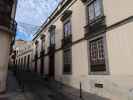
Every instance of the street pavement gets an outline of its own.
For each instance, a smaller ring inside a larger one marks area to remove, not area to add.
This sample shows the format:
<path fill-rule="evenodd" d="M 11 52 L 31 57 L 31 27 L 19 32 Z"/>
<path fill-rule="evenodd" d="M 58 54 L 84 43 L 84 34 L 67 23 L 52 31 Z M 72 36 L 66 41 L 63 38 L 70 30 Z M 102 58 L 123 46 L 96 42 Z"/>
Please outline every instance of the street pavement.
<path fill-rule="evenodd" d="M 80 94 L 78 89 L 78 91 L 70 87 L 64 86 L 61 84 L 53 80 L 50 80 L 46 78 L 45 79 L 34 73 L 28 72 L 19 72 L 16 74 L 12 73 L 14 72 L 9 72 L 7 82 L 7 92 L 5 94 L 1 95 L 0 96 L 0 100 L 110 100 L 106 98 L 103 98 L 94 94 L 87 93 L 81 93 L 83 94 L 83 98 L 80 98 Z"/>
<path fill-rule="evenodd" d="M 8 77 L 7 84 L 8 82 L 7 87 L 7 92 L 5 94 L 1 95 L 0 96 L 0 100 L 70 100 L 69 98 L 64 95 L 59 93 L 52 89 L 48 87 L 48 84 L 43 83 L 37 78 L 33 75 L 31 76 L 28 74 L 23 75 L 23 79 L 24 78 L 23 80 L 21 76 L 21 83 L 20 80 L 18 85 L 18 82 L 14 76 L 12 72 L 9 72 Z"/>

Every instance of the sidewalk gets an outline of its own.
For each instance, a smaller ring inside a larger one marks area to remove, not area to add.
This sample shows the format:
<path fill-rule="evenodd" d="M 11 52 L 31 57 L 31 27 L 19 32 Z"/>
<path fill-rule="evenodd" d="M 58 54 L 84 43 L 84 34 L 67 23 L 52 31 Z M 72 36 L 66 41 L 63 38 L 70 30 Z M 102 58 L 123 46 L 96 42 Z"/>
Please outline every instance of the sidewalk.
<path fill-rule="evenodd" d="M 111 99 L 101 97 L 95 94 L 93 94 L 86 92 L 82 91 L 81 95 L 83 96 L 80 98 L 80 90 L 78 89 L 72 88 L 74 87 L 67 86 L 63 84 L 61 84 L 61 83 L 54 80 L 50 80 L 47 82 L 47 86 L 51 88 L 52 89 L 53 89 L 57 92 L 62 94 L 67 97 L 69 97 L 69 99 L 74 100 L 109 100 Z"/>
<path fill-rule="evenodd" d="M 20 89 L 15 78 L 11 72 L 8 73 L 7 86 L 7 92 L 5 94 L 1 95 L 0 96 L 0 100 L 34 100 L 31 98 L 30 97 L 34 96 L 33 95 L 27 92 L 24 93 L 20 91 L 22 90 Z"/>

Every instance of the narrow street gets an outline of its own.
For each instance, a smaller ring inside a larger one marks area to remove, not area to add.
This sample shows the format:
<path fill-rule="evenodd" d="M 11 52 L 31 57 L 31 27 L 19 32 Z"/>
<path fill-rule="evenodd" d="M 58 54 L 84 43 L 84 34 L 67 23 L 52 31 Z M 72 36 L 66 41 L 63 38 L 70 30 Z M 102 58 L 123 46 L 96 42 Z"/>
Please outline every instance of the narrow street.
<path fill-rule="evenodd" d="M 30 72 L 19 72 L 15 75 L 13 72 L 9 71 L 8 73 L 7 86 L 7 92 L 5 94 L 1 95 L 0 96 L 0 100 L 110 100 L 106 98 L 103 98 L 94 94 L 87 93 L 87 94 L 83 92 L 83 98 L 80 98 L 80 94 L 79 91 L 71 89 L 70 87 L 63 86 L 61 83 L 57 82 L 54 80 L 50 79 L 50 80 L 46 78 L 47 79 L 45 79 L 34 73 Z"/>
<path fill-rule="evenodd" d="M 133 37 L 133 0 L 0 0 L 0 100 L 133 100 Z"/>
<path fill-rule="evenodd" d="M 46 83 L 41 81 L 42 80 L 36 79 L 38 78 L 32 75 L 32 78 L 30 74 L 29 76 L 28 73 L 23 76 L 23 79 L 25 76 L 25 80 L 23 80 L 23 86 L 21 83 L 21 86 L 19 86 L 17 81 L 12 72 L 9 72 L 8 76 L 7 93 L 5 94 L 0 96 L 0 100 L 70 100 L 69 98 L 64 95 L 59 93 L 54 89 L 50 88 L 47 82 Z M 30 78 L 32 79 L 29 79 Z"/>

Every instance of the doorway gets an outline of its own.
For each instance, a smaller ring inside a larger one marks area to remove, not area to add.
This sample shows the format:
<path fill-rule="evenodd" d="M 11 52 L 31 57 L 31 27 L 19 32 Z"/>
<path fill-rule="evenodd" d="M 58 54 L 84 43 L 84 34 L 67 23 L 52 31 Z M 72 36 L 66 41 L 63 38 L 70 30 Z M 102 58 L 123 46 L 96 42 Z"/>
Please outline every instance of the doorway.
<path fill-rule="evenodd" d="M 50 54 L 49 59 L 49 76 L 50 78 L 54 78 L 55 74 L 55 56 L 54 52 Z"/>

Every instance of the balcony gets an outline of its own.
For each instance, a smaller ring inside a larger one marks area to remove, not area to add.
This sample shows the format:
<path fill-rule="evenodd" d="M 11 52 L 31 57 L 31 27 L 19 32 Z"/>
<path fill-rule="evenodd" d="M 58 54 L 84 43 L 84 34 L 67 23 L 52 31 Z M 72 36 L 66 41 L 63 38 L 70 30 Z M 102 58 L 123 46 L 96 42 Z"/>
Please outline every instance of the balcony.
<path fill-rule="evenodd" d="M 12 37 L 11 46 L 14 44 L 15 40 L 16 32 L 17 28 L 17 24 L 15 20 L 11 19 L 10 22 L 10 24 L 8 28 L 7 26 L 8 29 L 11 33 Z"/>
<path fill-rule="evenodd" d="M 14 37 L 16 34 L 17 24 L 15 20 L 13 19 L 11 19 L 5 16 L 5 17 L 0 15 L 0 21 L 1 19 L 0 24 L 0 29 L 4 29 L 2 30 L 11 32 L 11 33 Z"/>
<path fill-rule="evenodd" d="M 90 36 L 94 36 L 103 32 L 107 29 L 106 28 L 105 16 L 102 16 L 93 21 L 88 23 L 84 28 L 85 28 L 85 38 Z"/>
<path fill-rule="evenodd" d="M 40 53 L 40 57 L 44 57 L 45 54 L 45 50 L 42 50 Z"/>
<path fill-rule="evenodd" d="M 55 51 L 55 44 L 51 44 L 48 49 L 48 53 L 51 54 L 53 54 Z"/>
<path fill-rule="evenodd" d="M 15 36 L 17 24 L 14 19 L 11 18 L 12 9 L 13 5 L 13 0 L 0 0 L 0 29 L 11 33 L 14 37 Z"/>
<path fill-rule="evenodd" d="M 38 58 L 38 55 L 36 53 L 34 56 L 34 57 L 35 62 Z"/>
<path fill-rule="evenodd" d="M 12 31 L 12 35 L 16 35 L 17 25 L 16 21 L 13 19 L 11 19 L 10 23 L 10 27 L 8 28 Z"/>
<path fill-rule="evenodd" d="M 72 44 L 72 35 L 68 35 L 70 36 L 64 37 L 64 39 L 62 41 L 62 47 L 64 47 Z"/>

